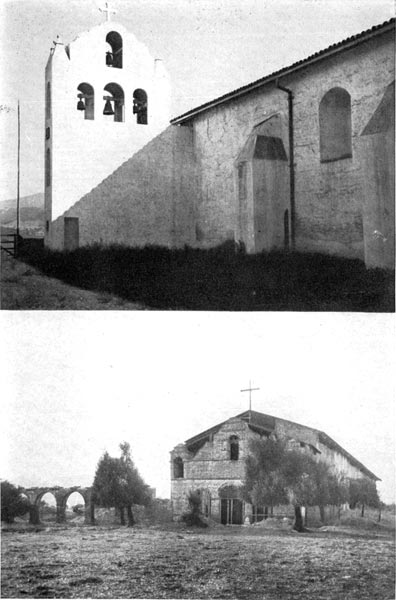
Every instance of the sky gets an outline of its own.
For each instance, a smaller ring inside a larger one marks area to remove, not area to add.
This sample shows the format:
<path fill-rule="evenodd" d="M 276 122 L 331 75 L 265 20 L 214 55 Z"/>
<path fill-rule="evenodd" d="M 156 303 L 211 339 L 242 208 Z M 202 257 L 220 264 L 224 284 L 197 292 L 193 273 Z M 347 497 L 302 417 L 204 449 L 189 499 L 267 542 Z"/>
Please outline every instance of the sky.
<path fill-rule="evenodd" d="M 119 443 L 125 440 L 130 443 L 134 462 L 147 483 L 156 489 L 158 497 L 170 497 L 170 472 L 169 453 L 173 447 L 196 434 L 249 408 L 248 394 L 240 392 L 250 384 L 261 389 L 252 394 L 252 409 L 316 428 L 325 432 L 383 480 L 377 485 L 384 502 L 395 501 L 395 443 L 395 331 L 393 315 L 333 313 L 270 313 L 106 312 L 15 312 L 1 313 L 2 344 L 1 349 L 2 379 L 0 477 L 22 486 L 62 485 L 91 485 L 97 463 L 104 451 L 119 456 Z"/>
<path fill-rule="evenodd" d="M 115 0 L 110 4 L 117 13 L 114 18 L 134 33 L 139 40 L 146 44 L 154 58 L 162 58 L 169 72 L 173 86 L 172 115 L 177 116 L 195 106 L 239 87 L 341 40 L 394 17 L 394 0 L 272 0 Z M 72 41 L 78 34 L 102 22 L 105 16 L 97 9 L 105 4 L 100 0 L 0 0 L 0 106 L 0 118 L 2 138 L 1 151 L 0 200 L 16 198 L 17 132 L 17 103 L 19 98 L 21 106 L 21 196 L 41 192 L 43 188 L 44 115 L 44 70 L 53 41 L 59 33 L 65 43 Z"/>

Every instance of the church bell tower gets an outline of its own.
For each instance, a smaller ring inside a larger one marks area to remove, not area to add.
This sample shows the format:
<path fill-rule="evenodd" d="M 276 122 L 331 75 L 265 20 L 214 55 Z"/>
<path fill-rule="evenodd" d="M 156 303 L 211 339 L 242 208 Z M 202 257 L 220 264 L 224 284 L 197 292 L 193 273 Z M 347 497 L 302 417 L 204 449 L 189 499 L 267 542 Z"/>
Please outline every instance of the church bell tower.
<path fill-rule="evenodd" d="M 45 243 L 50 246 L 55 247 L 51 240 L 51 224 L 81 198 L 89 192 L 140 149 L 168 126 L 170 117 L 170 84 L 168 75 L 160 59 L 154 59 L 144 45 L 122 25 L 109 19 L 112 13 L 106 2 L 106 21 L 79 36 L 67 45 L 58 37 L 54 42 L 45 70 Z M 68 235 L 65 218 L 65 240 Z M 64 247 L 74 247 L 72 241 Z"/>

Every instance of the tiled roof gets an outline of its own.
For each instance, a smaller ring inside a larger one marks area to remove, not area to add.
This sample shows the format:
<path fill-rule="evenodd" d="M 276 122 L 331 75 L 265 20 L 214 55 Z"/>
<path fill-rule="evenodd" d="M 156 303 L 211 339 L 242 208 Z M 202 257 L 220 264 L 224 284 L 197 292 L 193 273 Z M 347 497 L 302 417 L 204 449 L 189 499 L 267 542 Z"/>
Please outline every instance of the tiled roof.
<path fill-rule="evenodd" d="M 377 481 L 380 481 L 380 478 L 379 478 L 362 464 L 361 462 L 356 459 L 325 433 L 319 430 L 319 441 L 327 447 L 339 453 L 344 456 L 347 460 L 364 474 L 368 477 Z"/>
<path fill-rule="evenodd" d="M 347 38 L 305 58 L 255 81 L 208 102 L 188 111 L 180 116 L 171 119 L 171 124 L 180 124 L 190 120 L 197 115 L 213 107 L 231 100 L 236 97 L 241 96 L 251 91 L 268 83 L 317 61 L 325 58 L 330 55 L 346 50 L 373 37 L 395 28 L 395 17 L 381 24 L 355 35 Z"/>
<path fill-rule="evenodd" d="M 297 426 L 297 423 L 255 411 L 246 411 L 237 415 L 232 418 L 239 418 L 247 423 L 251 429 L 260 432 L 271 433 L 275 428 L 276 420 L 281 421 L 285 421 Z M 365 475 L 374 480 L 380 481 L 380 479 L 330 437 L 322 431 L 306 426 L 298 425 L 318 434 L 318 438 L 320 443 L 344 456 L 348 461 Z M 209 440 L 210 436 L 215 434 L 228 421 L 225 421 L 185 441 L 185 444 L 189 450 L 195 453 Z"/>

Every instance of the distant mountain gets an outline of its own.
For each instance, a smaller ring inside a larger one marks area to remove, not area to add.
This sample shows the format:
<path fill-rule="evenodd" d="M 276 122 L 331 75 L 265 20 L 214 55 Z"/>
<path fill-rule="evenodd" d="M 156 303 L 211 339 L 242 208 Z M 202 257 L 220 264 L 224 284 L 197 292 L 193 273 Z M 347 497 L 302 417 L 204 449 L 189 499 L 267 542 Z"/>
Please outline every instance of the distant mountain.
<path fill-rule="evenodd" d="M 40 192 L 38 193 L 22 197 L 20 197 L 20 207 L 29 207 L 44 208 L 44 193 Z M 0 212 L 7 209 L 12 208 L 16 209 L 16 198 L 8 200 L 0 201 Z"/>
<path fill-rule="evenodd" d="M 38 193 L 33 195 L 25 196 L 20 198 L 20 209 L 19 213 L 20 229 L 21 236 L 36 237 L 44 237 L 44 193 Z M 0 224 L 10 228 L 15 229 L 17 216 L 16 207 L 16 199 L 11 199 L 0 202 Z"/>

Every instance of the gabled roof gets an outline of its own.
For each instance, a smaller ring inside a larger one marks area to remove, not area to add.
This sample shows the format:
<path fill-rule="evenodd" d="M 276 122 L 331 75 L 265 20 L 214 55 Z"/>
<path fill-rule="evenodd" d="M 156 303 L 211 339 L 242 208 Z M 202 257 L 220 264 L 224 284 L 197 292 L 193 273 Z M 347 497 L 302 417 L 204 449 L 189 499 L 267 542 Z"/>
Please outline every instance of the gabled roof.
<path fill-rule="evenodd" d="M 271 434 L 275 429 L 275 422 L 279 421 L 297 425 L 317 434 L 319 442 L 328 448 L 339 453 L 344 457 L 363 474 L 373 480 L 380 481 L 378 477 L 325 433 L 316 429 L 290 421 L 255 411 L 245 411 L 232 418 L 239 418 L 247 423 L 250 429 L 260 434 Z M 196 453 L 213 435 L 217 433 L 220 429 L 229 419 L 228 419 L 200 433 L 184 442 L 190 452 Z"/>
<path fill-rule="evenodd" d="M 234 418 L 240 418 L 248 423 L 251 429 L 264 433 L 271 433 L 275 427 L 275 418 L 255 411 L 246 411 L 238 415 Z M 185 444 L 189 450 L 195 453 L 201 447 L 229 420 L 229 419 L 213 427 L 200 433 L 185 441 Z"/>
<path fill-rule="evenodd" d="M 376 36 L 381 35 L 388 31 L 394 30 L 395 26 L 395 19 L 393 18 L 381 24 L 355 35 L 347 38 L 305 58 L 255 81 L 208 102 L 188 111 L 180 116 L 171 119 L 171 124 L 182 124 L 192 119 L 199 114 L 214 107 L 246 94 L 271 82 L 276 81 L 279 77 L 288 75 L 311 64 L 343 51 L 347 50 Z"/>

